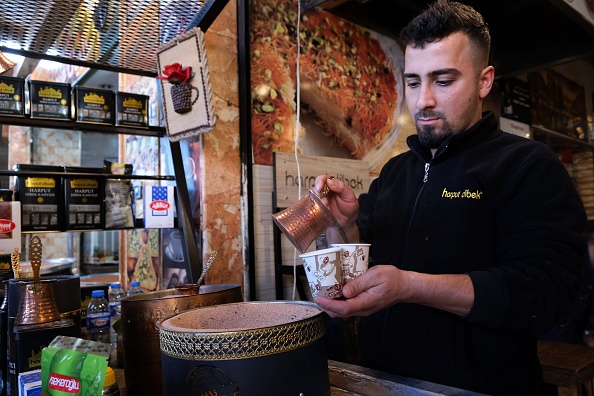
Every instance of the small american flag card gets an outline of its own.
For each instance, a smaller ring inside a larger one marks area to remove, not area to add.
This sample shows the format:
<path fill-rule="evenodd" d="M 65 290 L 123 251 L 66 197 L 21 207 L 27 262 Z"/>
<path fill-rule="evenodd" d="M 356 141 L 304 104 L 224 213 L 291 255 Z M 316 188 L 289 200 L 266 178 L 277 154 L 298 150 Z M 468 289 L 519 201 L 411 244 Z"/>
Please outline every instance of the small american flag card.
<path fill-rule="evenodd" d="M 146 228 L 170 228 L 174 227 L 174 186 L 145 186 L 143 194 L 144 204 L 144 224 Z"/>

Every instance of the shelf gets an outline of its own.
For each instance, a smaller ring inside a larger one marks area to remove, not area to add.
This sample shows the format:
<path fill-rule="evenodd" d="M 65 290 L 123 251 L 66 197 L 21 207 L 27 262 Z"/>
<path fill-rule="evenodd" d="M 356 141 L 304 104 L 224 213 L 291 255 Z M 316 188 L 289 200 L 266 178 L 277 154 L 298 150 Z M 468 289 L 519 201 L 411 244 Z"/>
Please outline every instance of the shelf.
<path fill-rule="evenodd" d="M 593 143 L 586 140 L 578 139 L 549 129 L 542 126 L 531 126 L 532 131 L 541 132 L 545 134 L 560 138 L 576 143 L 589 146 L 594 147 Z"/>
<path fill-rule="evenodd" d="M 43 172 L 32 170 L 0 170 L 0 176 L 31 176 L 62 177 L 72 178 L 83 177 L 88 177 L 108 179 L 119 179 L 142 180 L 157 180 L 174 181 L 176 180 L 175 176 L 162 175 L 164 176 L 156 175 L 122 175 L 99 173 L 89 173 L 67 172 Z"/>
<path fill-rule="evenodd" d="M 136 229 L 147 229 L 151 228 L 156 230 L 157 228 L 148 227 L 148 228 L 144 226 L 144 219 L 140 218 L 135 220 L 133 228 L 105 228 L 83 229 L 54 230 L 42 230 L 24 231 L 20 232 L 24 235 L 27 234 L 31 235 L 36 234 L 60 233 L 69 232 L 86 232 L 109 231 L 124 231 Z M 166 229 L 170 229 L 179 228 L 178 218 L 176 216 L 174 219 L 174 226 L 170 228 L 163 228 Z"/>
<path fill-rule="evenodd" d="M 540 141 L 546 144 L 556 152 L 561 152 L 566 149 L 578 152 L 589 151 L 594 150 L 594 144 L 589 141 L 576 138 L 551 130 L 541 126 L 530 126 L 533 140 Z"/>
<path fill-rule="evenodd" d="M 110 125 L 83 123 L 70 120 L 58 120 L 24 117 L 20 117 L 0 116 L 0 124 L 30 127 L 47 128 L 73 130 L 77 130 L 89 132 L 97 132 L 109 134 L 118 134 L 137 135 L 158 137 L 162 137 L 166 135 L 166 130 L 162 127 L 149 126 L 149 129 Z"/>

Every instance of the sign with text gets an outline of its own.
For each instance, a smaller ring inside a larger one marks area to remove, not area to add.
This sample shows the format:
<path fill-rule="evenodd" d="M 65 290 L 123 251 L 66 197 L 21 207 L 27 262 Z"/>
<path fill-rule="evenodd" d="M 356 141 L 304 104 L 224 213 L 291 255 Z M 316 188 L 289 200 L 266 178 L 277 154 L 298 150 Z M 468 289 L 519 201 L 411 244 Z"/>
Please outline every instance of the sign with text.
<path fill-rule="evenodd" d="M 298 163 L 294 154 L 277 152 L 274 155 L 274 186 L 276 194 L 276 207 L 283 208 L 290 207 L 299 200 L 300 196 L 304 196 L 306 189 L 313 189 L 316 176 L 324 174 L 334 177 L 348 185 L 353 190 L 357 197 L 362 193 L 367 192 L 373 177 L 369 175 L 368 165 L 365 161 L 359 160 L 303 155 L 298 156 Z M 299 194 L 299 187 L 301 183 L 301 194 Z"/>

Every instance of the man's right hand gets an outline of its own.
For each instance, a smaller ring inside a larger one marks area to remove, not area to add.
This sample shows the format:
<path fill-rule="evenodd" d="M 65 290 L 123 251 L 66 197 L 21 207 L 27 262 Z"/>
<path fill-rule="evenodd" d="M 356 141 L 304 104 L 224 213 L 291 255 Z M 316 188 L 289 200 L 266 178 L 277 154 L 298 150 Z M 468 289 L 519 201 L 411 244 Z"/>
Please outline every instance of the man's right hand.
<path fill-rule="evenodd" d="M 328 207 L 344 230 L 350 242 L 358 242 L 359 238 L 358 229 L 356 223 L 359 207 L 359 202 L 352 189 L 339 180 L 324 175 L 316 176 L 315 185 L 315 190 L 319 193 L 323 190 L 324 186 L 328 186 L 329 192 L 322 199 L 323 203 Z M 339 240 L 336 242 L 345 242 Z"/>

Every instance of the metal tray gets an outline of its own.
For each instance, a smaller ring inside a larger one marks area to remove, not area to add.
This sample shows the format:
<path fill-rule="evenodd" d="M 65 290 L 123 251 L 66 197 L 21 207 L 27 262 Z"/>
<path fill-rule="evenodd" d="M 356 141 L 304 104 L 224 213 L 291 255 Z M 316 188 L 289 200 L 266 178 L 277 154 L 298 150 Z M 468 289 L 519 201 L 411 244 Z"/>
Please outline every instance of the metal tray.
<path fill-rule="evenodd" d="M 69 258 L 62 258 L 48 259 L 42 260 L 40 271 L 40 275 L 44 275 L 51 274 L 65 270 L 71 268 L 73 264 L 78 260 L 71 257 Z M 32 276 L 32 272 L 33 273 L 30 261 L 22 261 L 20 264 L 19 274 L 21 277 L 26 276 Z"/>

